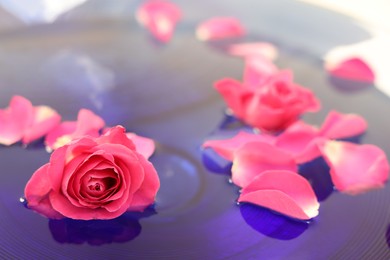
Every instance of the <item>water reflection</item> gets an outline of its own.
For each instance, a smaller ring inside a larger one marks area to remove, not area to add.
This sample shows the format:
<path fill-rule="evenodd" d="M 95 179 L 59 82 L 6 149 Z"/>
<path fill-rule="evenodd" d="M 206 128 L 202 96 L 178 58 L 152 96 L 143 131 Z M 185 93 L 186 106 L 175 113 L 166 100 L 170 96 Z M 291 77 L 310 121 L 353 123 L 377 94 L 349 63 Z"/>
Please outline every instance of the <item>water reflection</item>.
<path fill-rule="evenodd" d="M 99 63 L 87 55 L 79 52 L 65 49 L 59 52 L 48 61 L 43 68 L 46 75 L 51 75 L 59 86 L 66 89 L 66 91 L 83 98 L 87 97 L 98 110 L 102 110 L 104 101 L 107 99 L 107 93 L 115 88 L 115 75 L 113 71 Z"/>
<path fill-rule="evenodd" d="M 334 190 L 332 181 L 329 172 L 330 169 L 323 157 L 319 157 L 307 163 L 300 165 L 299 169 L 299 173 L 309 181 L 319 201 L 323 201 L 329 197 Z"/>
<path fill-rule="evenodd" d="M 374 86 L 373 84 L 367 82 L 355 81 L 344 79 L 339 78 L 331 76 L 328 76 L 328 81 L 338 90 L 343 93 L 349 94 L 363 90 L 370 88 Z"/>
<path fill-rule="evenodd" d="M 139 218 L 147 217 L 156 214 L 155 210 L 151 208 L 142 213 L 127 213 L 115 219 L 109 220 L 89 220 L 89 221 L 69 219 L 68 218 L 59 220 L 49 220 L 49 228 L 54 239 L 55 240 L 60 243 L 79 244 L 87 243 L 91 245 L 99 245 L 113 243 L 122 243 L 130 241 L 136 238 L 141 232 L 141 226 L 139 222 Z"/>
<path fill-rule="evenodd" d="M 8 0 L 0 0 L 0 6 L 17 17 L 24 22 L 28 24 L 39 23 L 50 23 L 54 21 L 61 15 L 82 4 L 88 0 L 29 0 L 25 0 L 21 3 L 20 1 Z"/>
<path fill-rule="evenodd" d="M 290 240 L 295 238 L 299 236 L 308 228 L 309 224 L 305 222 L 297 221 L 281 215 L 279 215 L 265 208 L 245 203 L 240 206 L 240 211 L 246 223 L 250 226 L 255 230 L 265 235 L 276 239 L 283 240 Z"/>

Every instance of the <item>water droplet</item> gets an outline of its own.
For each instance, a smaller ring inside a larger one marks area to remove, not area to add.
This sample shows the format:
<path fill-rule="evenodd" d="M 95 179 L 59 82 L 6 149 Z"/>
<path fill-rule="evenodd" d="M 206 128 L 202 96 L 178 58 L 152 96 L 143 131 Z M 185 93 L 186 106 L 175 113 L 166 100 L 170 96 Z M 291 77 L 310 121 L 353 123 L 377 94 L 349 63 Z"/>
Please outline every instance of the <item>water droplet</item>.
<path fill-rule="evenodd" d="M 228 181 L 228 183 L 233 184 L 233 182 L 232 178 L 229 178 Z"/>
<path fill-rule="evenodd" d="M 24 207 L 27 207 L 27 201 L 25 197 L 23 196 L 19 198 L 20 203 L 22 203 Z"/>

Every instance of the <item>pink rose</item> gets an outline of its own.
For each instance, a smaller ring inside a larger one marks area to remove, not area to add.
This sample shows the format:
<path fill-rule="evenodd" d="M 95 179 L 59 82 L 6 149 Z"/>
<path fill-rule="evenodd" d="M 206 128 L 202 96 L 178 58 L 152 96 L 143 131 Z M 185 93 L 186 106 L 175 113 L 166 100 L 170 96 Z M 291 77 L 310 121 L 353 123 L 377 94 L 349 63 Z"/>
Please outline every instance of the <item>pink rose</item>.
<path fill-rule="evenodd" d="M 73 141 L 55 150 L 52 154 L 49 162 L 36 171 L 28 182 L 25 188 L 25 195 L 28 207 L 47 217 L 57 219 L 65 217 L 84 220 L 99 219 L 113 219 L 128 211 L 142 211 L 153 202 L 160 185 L 158 176 L 154 167 L 144 156 L 137 152 L 136 148 L 132 141 L 126 136 L 124 127 L 117 126 L 98 138 L 87 136 Z"/>
<path fill-rule="evenodd" d="M 278 72 L 271 76 L 267 75 L 267 78 L 263 84 L 255 86 L 241 83 L 232 79 L 223 79 L 215 83 L 216 90 L 218 90 L 235 116 L 249 125 L 268 131 L 278 131 L 283 130 L 299 119 L 300 115 L 306 112 L 316 112 L 320 107 L 320 103 L 314 95 L 311 90 L 302 87 L 292 82 L 291 76 L 285 72 Z"/>

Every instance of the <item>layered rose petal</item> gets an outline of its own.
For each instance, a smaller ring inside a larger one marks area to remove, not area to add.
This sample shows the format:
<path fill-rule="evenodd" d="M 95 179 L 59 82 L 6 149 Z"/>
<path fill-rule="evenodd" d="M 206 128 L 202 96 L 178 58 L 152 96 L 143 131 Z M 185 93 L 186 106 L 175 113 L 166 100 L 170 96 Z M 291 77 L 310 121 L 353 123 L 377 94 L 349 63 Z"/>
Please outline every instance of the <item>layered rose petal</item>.
<path fill-rule="evenodd" d="M 319 130 L 316 128 L 301 121 L 298 121 L 292 125 L 276 138 L 275 145 L 279 148 L 291 154 L 295 159 L 298 164 L 307 162 L 312 160 L 321 155 L 317 143 L 322 139 L 319 135 Z"/>
<path fill-rule="evenodd" d="M 335 186 L 339 191 L 350 194 L 359 194 L 374 189 L 382 188 L 387 180 L 389 172 L 389 164 L 385 153 L 379 148 L 373 145 L 358 145 L 346 142 L 329 141 L 321 145 L 321 151 L 330 168 L 330 175 Z"/>
<path fill-rule="evenodd" d="M 22 141 L 25 144 L 29 143 L 42 137 L 48 133 L 61 123 L 61 117 L 56 111 L 51 108 L 47 106 L 38 106 L 34 107 L 33 116 L 33 122 L 31 126 L 27 128 L 24 134 Z"/>
<path fill-rule="evenodd" d="M 63 215 L 53 209 L 50 201 L 48 197 L 51 190 L 52 189 L 50 179 L 48 173 L 49 164 L 45 164 L 35 172 L 26 185 L 24 193 L 26 199 L 28 203 L 28 207 L 43 215 L 53 219 L 59 219 L 63 218 Z"/>
<path fill-rule="evenodd" d="M 238 201 L 241 202 L 248 202 L 271 209 L 275 211 L 293 218 L 304 220 L 310 219 L 318 215 L 319 204 L 310 183 L 304 178 L 295 172 L 287 171 L 274 171 L 265 171 L 259 175 L 243 189 Z"/>
<path fill-rule="evenodd" d="M 297 166 L 292 156 L 284 151 L 269 144 L 261 142 L 250 142 L 240 147 L 235 153 L 232 168 L 232 179 L 235 184 L 241 187 L 245 187 L 258 175 L 267 170 L 288 170 L 295 171 L 297 170 Z"/>
<path fill-rule="evenodd" d="M 375 80 L 375 75 L 373 71 L 367 63 L 363 60 L 359 58 L 347 58 L 349 59 L 343 60 L 336 64 L 327 64 L 326 68 L 331 75 L 337 77 L 344 79 L 364 82 L 373 83 Z"/>
<path fill-rule="evenodd" d="M 147 160 L 148 159 L 151 157 L 155 150 L 155 144 L 153 140 L 149 138 L 140 136 L 135 134 L 136 133 L 126 133 L 126 135 L 134 144 L 136 148 L 137 152 L 144 156 Z"/>
<path fill-rule="evenodd" d="M 127 136 L 125 128 L 121 126 L 116 126 L 111 128 L 105 129 L 106 132 L 98 138 L 96 140 L 98 144 L 112 143 L 119 144 L 123 145 L 132 150 L 136 150 L 136 147 L 133 141 Z"/>
<path fill-rule="evenodd" d="M 176 24 L 180 20 L 181 16 L 181 10 L 174 4 L 168 1 L 162 0 L 149 0 L 142 4 L 138 9 L 136 13 L 136 17 L 138 22 L 142 25 L 146 27 L 155 38 L 164 43 L 168 42 L 172 37 Z"/>
<path fill-rule="evenodd" d="M 233 161 L 235 152 L 242 146 L 247 143 L 252 142 L 262 142 L 271 144 L 275 141 L 275 137 L 270 135 L 264 134 L 257 134 L 249 133 L 241 130 L 238 134 L 231 138 L 222 140 L 207 140 L 203 145 L 204 148 L 212 148 L 215 152 L 226 160 Z"/>
<path fill-rule="evenodd" d="M 202 41 L 217 40 L 226 38 L 239 37 L 243 36 L 245 34 L 245 30 L 241 23 L 238 19 L 231 17 L 216 17 L 205 21 L 198 26 L 196 31 L 196 35 L 198 39 Z"/>
<path fill-rule="evenodd" d="M 256 56 L 250 56 L 246 57 L 245 62 L 245 66 L 243 78 L 243 82 L 245 86 L 253 87 L 258 88 L 262 87 L 268 80 L 278 72 L 278 68 L 271 62 L 271 60 L 263 56 L 258 55 Z"/>
<path fill-rule="evenodd" d="M 362 134 L 366 131 L 367 127 L 367 123 L 365 119 L 359 115 L 353 114 L 342 114 L 335 111 L 331 111 L 326 118 L 320 130 L 320 135 L 321 135 L 330 139 L 339 139 L 357 136 Z"/>
<path fill-rule="evenodd" d="M 243 57 L 258 56 L 263 57 L 269 60 L 273 60 L 277 58 L 278 52 L 276 47 L 270 43 L 264 42 L 257 42 L 253 43 L 249 43 L 233 44 L 228 48 L 228 53 L 231 55 Z"/>
<path fill-rule="evenodd" d="M 30 101 L 20 96 L 14 96 L 11 100 L 8 108 L 0 110 L 0 144 L 6 145 L 10 145 L 15 143 L 19 141 L 23 138 L 25 132 L 28 126 L 32 124 L 34 115 L 34 109 Z"/>
<path fill-rule="evenodd" d="M 220 94 L 221 94 L 228 106 L 233 112 L 236 116 L 240 118 L 245 115 L 245 109 L 244 105 L 245 99 L 250 93 L 244 89 L 241 83 L 233 79 L 226 78 L 218 81 L 213 85 Z"/>
<path fill-rule="evenodd" d="M 48 150 L 56 149 L 68 143 L 73 140 L 80 138 L 86 135 L 94 137 L 98 137 L 100 129 L 104 127 L 105 123 L 103 119 L 95 114 L 91 111 L 86 109 L 81 109 L 78 114 L 77 122 L 71 121 L 63 122 L 58 126 L 48 133 L 45 139 L 45 143 Z"/>
<path fill-rule="evenodd" d="M 128 209 L 128 211 L 143 211 L 147 206 L 151 205 L 154 201 L 158 190 L 159 190 L 160 184 L 157 173 L 155 169 L 151 163 L 147 161 L 143 156 L 139 156 L 138 160 L 139 159 L 144 167 L 144 175 L 143 184 L 134 194 L 134 196 Z"/>

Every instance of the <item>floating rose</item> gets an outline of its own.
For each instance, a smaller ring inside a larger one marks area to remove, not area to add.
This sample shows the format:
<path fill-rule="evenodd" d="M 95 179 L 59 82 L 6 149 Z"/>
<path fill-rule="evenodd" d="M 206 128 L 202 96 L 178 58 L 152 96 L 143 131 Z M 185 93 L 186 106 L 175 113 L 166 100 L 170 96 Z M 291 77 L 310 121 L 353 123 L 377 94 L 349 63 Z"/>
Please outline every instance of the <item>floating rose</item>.
<path fill-rule="evenodd" d="M 159 188 L 159 178 L 152 164 L 146 160 L 144 156 L 138 153 L 134 145 L 126 135 L 123 127 L 117 126 L 98 138 L 87 136 L 73 141 L 55 150 L 51 156 L 50 161 L 35 172 L 25 187 L 25 195 L 28 207 L 49 218 L 58 219 L 65 217 L 84 220 L 97 219 L 113 219 L 128 211 L 141 211 L 154 202 L 156 194 Z"/>
<path fill-rule="evenodd" d="M 387 180 L 389 173 L 389 164 L 385 153 L 379 148 L 373 145 L 359 145 L 347 142 L 329 141 L 321 145 L 321 150 L 324 157 L 330 167 L 330 175 L 335 186 L 339 191 L 350 194 L 359 194 L 374 189 L 382 188 Z"/>
<path fill-rule="evenodd" d="M 47 150 L 51 150 L 56 149 L 68 143 L 72 140 L 88 135 L 94 137 L 96 137 L 100 135 L 99 131 L 104 127 L 105 123 L 103 119 L 95 114 L 91 111 L 86 109 L 81 109 L 78 114 L 77 121 L 65 121 L 48 133 L 45 139 Z"/>
<path fill-rule="evenodd" d="M 0 144 L 7 145 L 13 144 L 21 140 L 25 144 L 29 143 L 42 137 L 59 124 L 61 120 L 61 116 L 53 109 L 47 106 L 33 106 L 30 101 L 23 97 L 19 96 L 14 96 L 11 100 L 8 108 L 0 110 Z"/>
<path fill-rule="evenodd" d="M 204 41 L 217 40 L 227 38 L 240 37 L 245 34 L 245 30 L 241 23 L 238 19 L 231 17 L 215 17 L 201 23 L 196 30 L 196 35 L 198 39 Z"/>
<path fill-rule="evenodd" d="M 318 215 L 319 204 L 315 194 L 308 181 L 297 173 L 289 171 L 265 171 L 252 180 L 243 190 L 238 200 L 240 202 L 247 202 L 268 208 L 293 218 L 305 220 L 313 218 Z"/>
<path fill-rule="evenodd" d="M 160 0 L 149 0 L 142 4 L 138 9 L 136 13 L 136 17 L 139 23 L 147 28 L 155 38 L 164 43 L 168 42 L 172 38 L 173 32 L 177 22 L 181 19 L 181 10 L 174 4 L 168 1 Z"/>
<path fill-rule="evenodd" d="M 279 131 L 284 129 L 293 123 L 298 120 L 299 116 L 305 112 L 316 112 L 320 107 L 320 103 L 311 91 L 294 83 L 288 78 L 284 72 L 280 72 L 273 76 L 262 85 L 255 87 L 248 87 L 235 80 L 229 79 L 224 79 L 216 82 L 215 87 L 220 93 L 229 107 L 232 111 L 234 115 L 249 125 L 268 131 Z"/>

